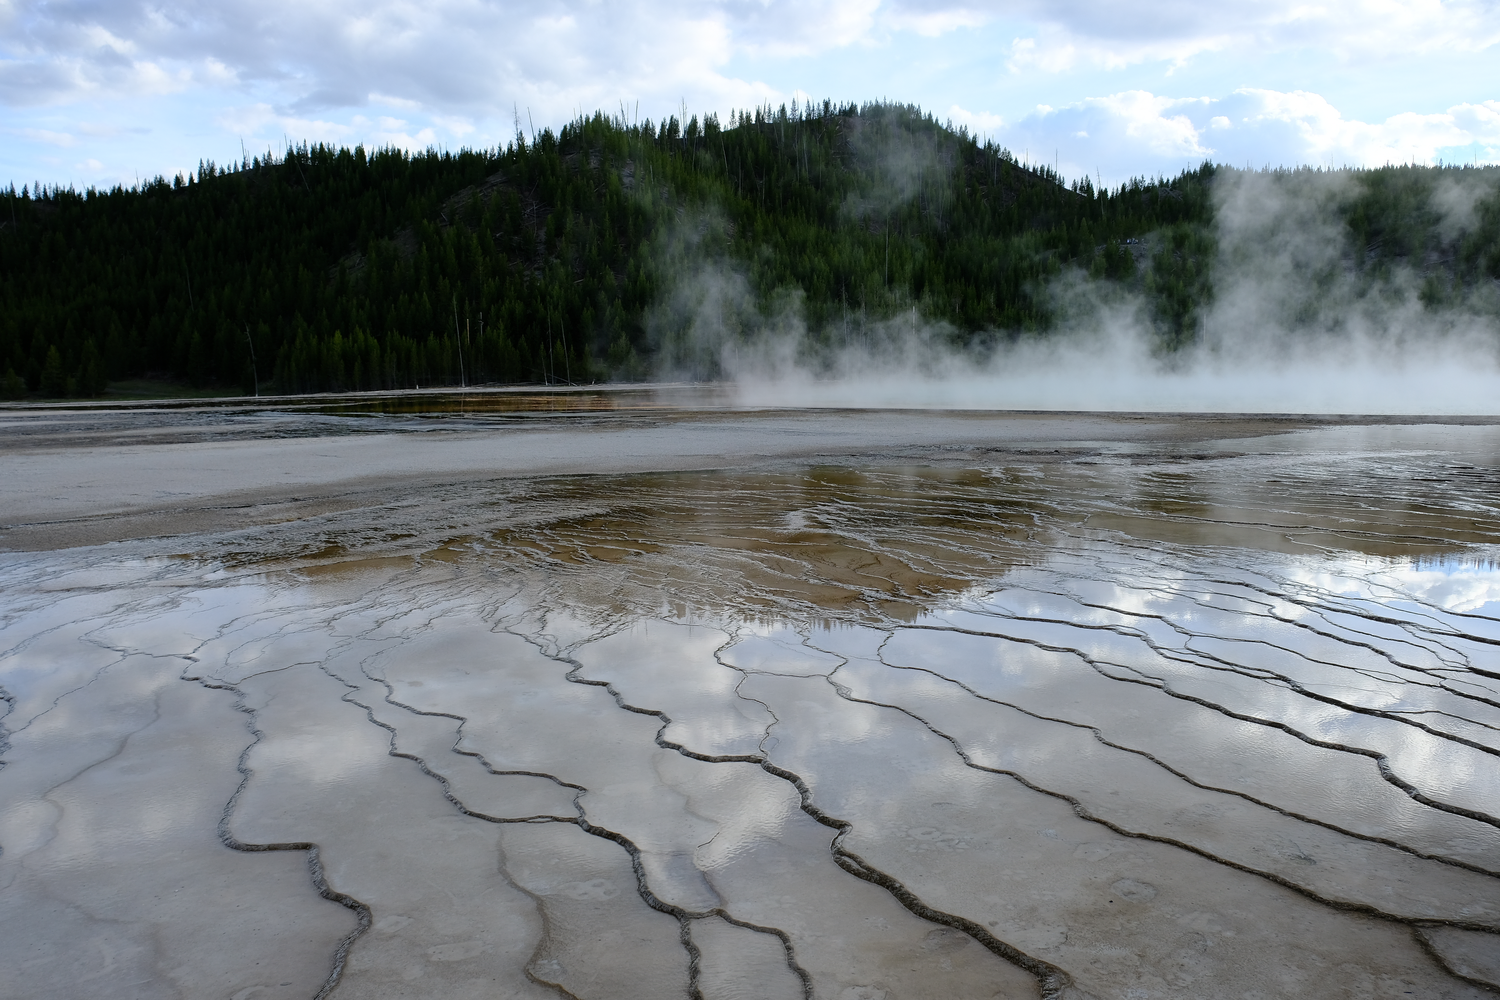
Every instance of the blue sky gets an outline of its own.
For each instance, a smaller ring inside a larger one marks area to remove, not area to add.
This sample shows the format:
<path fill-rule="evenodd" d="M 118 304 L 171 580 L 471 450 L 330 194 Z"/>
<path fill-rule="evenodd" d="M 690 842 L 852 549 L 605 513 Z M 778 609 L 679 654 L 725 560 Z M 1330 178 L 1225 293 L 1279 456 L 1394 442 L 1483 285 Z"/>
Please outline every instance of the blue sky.
<path fill-rule="evenodd" d="M 1171 174 L 1206 159 L 1248 165 L 1500 162 L 1500 0 L 1222 0 L 1214 4 L 1176 0 L 922 0 L 841 2 L 765 0 L 594 0 L 0 0 L 0 182 L 104 185 L 190 170 L 203 158 L 223 163 L 301 140 L 448 148 L 499 144 L 513 133 L 516 113 L 527 131 L 597 108 L 657 119 L 680 108 L 719 111 L 804 97 L 912 102 L 1000 141 L 1022 156 L 1114 184 L 1135 175 Z"/>

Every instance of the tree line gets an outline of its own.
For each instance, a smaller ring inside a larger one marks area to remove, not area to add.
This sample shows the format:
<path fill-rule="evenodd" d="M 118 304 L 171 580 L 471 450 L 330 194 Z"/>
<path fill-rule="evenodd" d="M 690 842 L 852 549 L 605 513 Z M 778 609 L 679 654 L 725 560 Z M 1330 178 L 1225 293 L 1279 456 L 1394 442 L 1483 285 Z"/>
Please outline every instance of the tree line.
<path fill-rule="evenodd" d="M 715 357 L 682 349 L 706 321 L 701 309 L 675 308 L 688 284 L 733 277 L 736 315 L 708 319 L 743 328 L 792 306 L 815 344 L 912 310 L 964 343 L 1046 332 L 1059 318 L 1054 282 L 1061 275 L 1128 286 L 1143 295 L 1165 350 L 1191 343 L 1213 290 L 1215 177 L 1226 168 L 1206 164 L 1173 178 L 1137 179 L 1110 190 L 1017 160 L 1009 151 L 906 104 L 793 105 L 642 122 L 596 113 L 492 149 L 418 152 L 308 145 L 128 188 L 9 190 L 0 235 L 0 385 L 7 396 L 99 396 L 112 381 L 146 377 L 266 393 L 492 383 L 579 383 L 651 376 L 671 357 L 681 375 L 713 377 Z M 1426 167 L 1359 172 L 1358 195 L 1340 208 L 1364 269 L 1441 250 L 1442 277 L 1432 292 L 1500 274 L 1500 215 L 1492 199 L 1477 206 L 1481 224 L 1448 241 L 1426 207 L 1436 174 Z"/>

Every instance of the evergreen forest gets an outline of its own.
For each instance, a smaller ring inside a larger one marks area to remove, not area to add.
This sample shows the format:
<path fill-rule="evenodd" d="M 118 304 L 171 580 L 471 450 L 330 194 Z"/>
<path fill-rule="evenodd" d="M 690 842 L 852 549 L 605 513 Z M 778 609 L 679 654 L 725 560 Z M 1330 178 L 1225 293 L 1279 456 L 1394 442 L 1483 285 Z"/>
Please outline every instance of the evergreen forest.
<path fill-rule="evenodd" d="M 597 113 L 492 149 L 423 152 L 307 145 L 126 189 L 10 188 L 0 216 L 0 386 L 8 398 L 92 397 L 127 379 L 157 379 L 192 387 L 264 394 L 506 383 L 576 384 L 657 377 L 712 378 L 719 374 L 713 337 L 752 335 L 770 317 L 795 313 L 812 349 L 901 314 L 916 315 L 962 347 L 1046 334 L 1059 320 L 1055 283 L 1060 276 L 1132 290 L 1143 299 L 1162 352 L 1180 349 L 1198 336 L 1200 313 L 1213 298 L 1217 247 L 1214 188 L 1231 170 L 1208 164 L 1180 175 L 1102 189 L 1089 178 L 1069 180 L 906 104 L 793 105 L 645 122 Z M 1500 197 L 1471 198 L 1472 225 L 1453 232 L 1433 206 L 1433 193 L 1453 168 L 1391 167 L 1353 172 L 1352 193 L 1338 204 L 1348 268 L 1371 274 L 1416 265 L 1433 301 L 1500 280 Z"/>

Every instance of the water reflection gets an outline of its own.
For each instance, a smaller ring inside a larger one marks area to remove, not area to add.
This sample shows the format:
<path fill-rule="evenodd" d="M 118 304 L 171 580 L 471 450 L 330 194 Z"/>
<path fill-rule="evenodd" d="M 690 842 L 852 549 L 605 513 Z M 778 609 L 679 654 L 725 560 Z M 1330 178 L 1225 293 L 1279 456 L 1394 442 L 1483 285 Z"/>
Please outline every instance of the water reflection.
<path fill-rule="evenodd" d="M 654 384 L 637 387 L 582 387 L 478 388 L 460 391 L 362 393 L 296 406 L 280 405 L 278 409 L 299 409 L 331 415 L 384 414 L 426 417 L 504 415 L 618 413 L 636 411 L 667 412 L 671 411 L 727 409 L 738 407 L 737 395 L 730 386 L 708 384 L 671 386 Z"/>
<path fill-rule="evenodd" d="M 1015 463 L 965 469 L 875 467 L 569 478 L 446 487 L 355 513 L 181 540 L 3 557 L 1 684 L 9 700 L 0 783 L 0 916 L 7 953 L 35 958 L 0 964 L 5 995 L 178 996 L 525 996 L 628 997 L 1333 996 L 1487 996 L 1500 921 L 1500 703 L 1494 480 L 1474 476 L 1460 493 L 1413 486 L 1441 457 L 1309 453 L 1308 458 Z"/>

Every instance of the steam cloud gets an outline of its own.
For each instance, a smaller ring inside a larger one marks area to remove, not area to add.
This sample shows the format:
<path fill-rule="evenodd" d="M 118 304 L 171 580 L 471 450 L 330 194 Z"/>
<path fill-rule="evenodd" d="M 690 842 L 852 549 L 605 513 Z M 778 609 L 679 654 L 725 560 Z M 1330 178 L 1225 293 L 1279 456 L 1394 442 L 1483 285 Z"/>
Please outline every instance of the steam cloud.
<path fill-rule="evenodd" d="M 1440 303 L 1424 293 L 1424 280 L 1442 259 L 1410 259 L 1390 268 L 1361 268 L 1338 207 L 1352 195 L 1354 175 L 1348 172 L 1257 173 L 1221 170 L 1215 182 L 1217 253 L 1214 269 L 1215 297 L 1203 314 L 1197 342 L 1175 353 L 1162 352 L 1144 298 L 1118 286 L 1067 272 L 1050 286 L 1061 324 L 1045 336 L 990 339 L 984 347 L 955 348 L 954 331 L 911 311 L 886 320 L 850 323 L 816 338 L 808 332 L 796 292 L 785 295 L 769 312 L 757 306 L 747 280 L 732 268 L 699 254 L 659 309 L 679 333 L 659 343 L 659 376 L 692 377 L 717 366 L 746 405 L 982 409 L 1459 415 L 1500 413 L 1500 284 L 1490 279 Z M 1497 195 L 1493 176 L 1441 176 L 1430 192 L 1428 209 L 1441 239 L 1449 243 L 1475 227 L 1481 202 Z M 850 206 L 863 214 L 876 206 Z"/>

